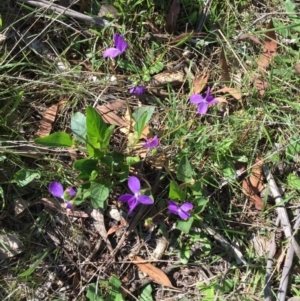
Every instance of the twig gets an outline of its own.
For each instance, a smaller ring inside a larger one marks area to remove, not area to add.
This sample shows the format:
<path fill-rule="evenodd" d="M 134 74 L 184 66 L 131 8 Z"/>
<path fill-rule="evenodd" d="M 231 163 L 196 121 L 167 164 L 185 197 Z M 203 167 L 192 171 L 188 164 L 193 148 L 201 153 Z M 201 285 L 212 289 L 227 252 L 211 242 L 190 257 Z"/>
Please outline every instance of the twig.
<path fill-rule="evenodd" d="M 246 265 L 247 263 L 238 246 L 231 244 L 221 235 L 208 225 L 204 223 L 200 223 L 202 229 L 208 232 L 209 235 L 213 236 L 215 240 L 222 244 L 220 245 L 233 253 L 236 259 L 237 264 L 241 264 L 242 263 Z M 195 231 L 199 232 L 199 231 L 196 227 Z"/>
<path fill-rule="evenodd" d="M 51 10 L 52 12 L 64 15 L 82 21 L 103 27 L 108 26 L 116 26 L 104 19 L 99 17 L 91 17 L 75 11 L 71 9 L 46 1 L 42 0 L 19 0 L 17 1 L 22 2 L 33 6 L 36 7 L 42 8 L 46 10 Z"/>
<path fill-rule="evenodd" d="M 281 226 L 283 227 L 283 230 L 286 238 L 289 239 L 293 246 L 296 254 L 299 259 L 300 259 L 300 247 L 296 240 L 295 239 L 292 232 L 292 228 L 290 224 L 287 212 L 283 204 L 281 196 L 276 183 L 274 179 L 267 166 L 264 166 L 263 169 L 267 180 L 269 184 L 271 194 L 275 200 L 276 204 L 278 204 L 281 206 L 276 207 L 277 212 L 280 219 Z"/>
<path fill-rule="evenodd" d="M 203 26 L 205 22 L 208 15 L 210 9 L 213 2 L 213 0 L 207 0 L 205 4 L 204 5 L 203 11 L 201 17 L 200 21 L 197 27 L 196 32 L 201 32 L 203 28 Z"/>
<path fill-rule="evenodd" d="M 281 279 L 280 283 L 277 297 L 279 301 L 286 301 L 286 296 L 289 277 L 289 273 L 292 266 L 293 257 L 295 252 L 300 260 L 300 249 L 298 244 L 293 236 L 291 227 L 287 213 L 286 209 L 282 203 L 282 199 L 276 183 L 274 179 L 267 166 L 264 166 L 263 169 L 270 188 L 270 192 L 275 200 L 276 204 L 281 204 L 276 209 L 282 227 L 286 238 L 290 240 L 287 246 L 287 251 Z"/>
<path fill-rule="evenodd" d="M 271 239 L 269 255 L 268 254 L 266 269 L 265 283 L 264 294 L 265 301 L 271 301 L 271 293 L 270 282 L 272 274 L 273 258 L 276 252 L 276 248 L 275 237 L 276 233 L 274 233 Z M 276 222 L 276 227 L 278 227 L 280 223 L 280 219 L 278 216 Z"/>
<path fill-rule="evenodd" d="M 107 232 L 105 228 L 104 220 L 103 211 L 102 209 L 93 209 L 91 213 L 91 217 L 93 218 L 93 221 L 95 228 L 99 233 L 102 238 L 106 243 L 109 251 L 111 253 L 113 252 L 113 248 L 111 244 L 111 243 L 107 237 Z M 99 246 L 100 248 L 100 245 Z"/>

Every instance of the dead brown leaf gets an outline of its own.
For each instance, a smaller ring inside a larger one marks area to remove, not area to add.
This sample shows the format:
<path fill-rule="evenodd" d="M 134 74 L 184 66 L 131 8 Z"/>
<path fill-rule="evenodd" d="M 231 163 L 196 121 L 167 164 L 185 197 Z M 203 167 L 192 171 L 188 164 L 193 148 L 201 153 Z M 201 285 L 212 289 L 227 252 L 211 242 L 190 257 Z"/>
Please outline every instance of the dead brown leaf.
<path fill-rule="evenodd" d="M 116 125 L 122 127 L 126 127 L 128 126 L 127 122 L 116 114 L 115 115 L 114 111 L 126 105 L 127 104 L 123 101 L 117 101 L 109 103 L 102 105 L 98 105 L 96 108 L 96 109 L 99 113 L 103 119 L 106 123 Z"/>
<path fill-rule="evenodd" d="M 254 190 L 257 194 L 261 192 L 264 186 L 263 185 L 263 181 L 264 177 L 262 169 L 263 163 L 263 161 L 259 159 L 256 159 L 255 161 L 255 165 L 253 166 L 251 171 L 251 175 L 249 178 L 249 180 L 252 186 L 255 190 Z"/>
<path fill-rule="evenodd" d="M 240 101 L 242 99 L 242 95 L 241 92 L 237 91 L 235 88 L 231 88 L 226 86 L 225 87 L 215 92 L 218 93 L 228 93 L 237 100 Z"/>
<path fill-rule="evenodd" d="M 260 210 L 263 208 L 264 204 L 262 198 L 258 195 L 261 191 L 263 187 L 263 176 L 262 169 L 263 161 L 259 159 L 256 159 L 256 163 L 253 167 L 251 171 L 251 173 L 249 177 L 243 180 L 242 184 L 243 192 L 245 195 L 249 197 L 254 204 L 256 209 Z"/>
<path fill-rule="evenodd" d="M 172 33 L 176 28 L 176 24 L 180 11 L 180 5 L 178 2 L 178 0 L 173 0 L 171 5 L 170 8 L 170 9 L 166 18 L 166 28 L 167 32 Z"/>
<path fill-rule="evenodd" d="M 257 89 L 260 95 L 263 96 L 266 91 L 268 87 L 268 83 L 264 81 L 259 78 L 255 78 L 254 81 L 255 86 Z"/>
<path fill-rule="evenodd" d="M 124 219 L 121 219 L 121 220 L 119 225 L 115 225 L 113 226 L 108 230 L 106 235 L 109 236 L 109 235 L 114 233 L 119 230 L 127 226 L 128 226 L 128 222 Z"/>
<path fill-rule="evenodd" d="M 297 63 L 294 67 L 295 72 L 299 77 L 300 73 L 300 63 Z"/>
<path fill-rule="evenodd" d="M 218 102 L 223 103 L 228 103 L 228 102 L 225 97 L 217 97 L 215 98 Z"/>
<path fill-rule="evenodd" d="M 228 66 L 224 50 L 225 49 L 221 48 L 220 56 L 219 58 L 219 62 L 222 72 L 222 80 L 228 83 L 230 83 L 230 77 L 229 66 Z"/>
<path fill-rule="evenodd" d="M 172 85 L 176 85 L 181 84 L 185 81 L 186 77 L 184 72 L 182 71 L 166 71 L 155 75 L 152 77 L 151 84 L 154 87 L 161 86 L 165 86 L 169 84 Z"/>
<path fill-rule="evenodd" d="M 130 259 L 133 261 L 141 271 L 145 273 L 157 283 L 161 285 L 169 287 L 174 288 L 174 287 L 165 273 L 161 270 L 150 263 L 149 262 L 145 262 L 144 259 L 138 256 L 136 256 Z"/>
<path fill-rule="evenodd" d="M 64 204 L 59 202 L 57 199 L 53 198 L 42 198 L 41 201 L 42 204 L 53 211 L 58 212 L 65 215 L 70 216 L 85 218 L 86 218 L 90 217 L 83 211 L 66 209 L 64 208 Z"/>
<path fill-rule="evenodd" d="M 249 34 L 242 34 L 239 38 L 239 40 L 243 40 L 247 39 L 251 40 L 255 43 L 259 45 L 263 45 L 262 44 L 258 38 L 253 35 Z"/>
<path fill-rule="evenodd" d="M 201 92 L 207 84 L 209 77 L 210 76 L 206 74 L 206 72 L 201 73 L 198 77 L 194 79 L 193 84 L 193 94 L 197 94 Z"/>
<path fill-rule="evenodd" d="M 80 274 L 78 270 L 73 274 L 73 278 L 72 283 L 73 289 L 75 289 L 79 288 L 80 282 L 80 277 L 81 279 Z"/>
<path fill-rule="evenodd" d="M 259 67 L 260 68 L 266 70 L 269 65 L 273 57 L 276 56 L 277 44 L 276 38 L 276 34 L 274 30 L 273 31 L 274 27 L 272 19 L 271 19 L 267 27 L 267 30 L 263 47 L 263 51 L 261 55 L 259 57 L 257 62 Z"/>
<path fill-rule="evenodd" d="M 49 135 L 52 129 L 52 125 L 55 120 L 57 113 L 58 109 L 58 105 L 52 105 L 52 106 L 46 109 L 40 122 L 39 123 L 39 128 L 36 134 L 36 137 L 44 137 Z"/>
<path fill-rule="evenodd" d="M 80 13 L 84 13 L 86 10 L 88 6 L 88 0 L 81 0 Z"/>

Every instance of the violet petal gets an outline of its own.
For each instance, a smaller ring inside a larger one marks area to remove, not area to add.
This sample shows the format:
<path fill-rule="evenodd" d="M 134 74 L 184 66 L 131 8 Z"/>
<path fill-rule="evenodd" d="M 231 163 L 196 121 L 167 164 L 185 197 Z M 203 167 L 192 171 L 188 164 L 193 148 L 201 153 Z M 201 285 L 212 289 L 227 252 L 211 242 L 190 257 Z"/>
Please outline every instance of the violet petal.
<path fill-rule="evenodd" d="M 189 218 L 190 216 L 190 214 L 180 209 L 179 208 L 178 214 L 180 218 L 184 220 Z"/>
<path fill-rule="evenodd" d="M 107 57 L 114 58 L 121 54 L 120 50 L 119 50 L 115 48 L 108 48 L 107 50 L 103 51 L 103 57 L 105 58 Z"/>
<path fill-rule="evenodd" d="M 114 42 L 116 47 L 120 52 L 121 53 L 122 53 L 127 49 L 128 45 L 129 44 L 124 41 L 124 37 L 122 35 L 116 34 L 114 36 Z"/>
<path fill-rule="evenodd" d="M 49 184 L 49 192 L 55 197 L 57 197 L 63 199 L 64 197 L 64 190 L 62 184 L 58 182 L 54 181 Z"/>
<path fill-rule="evenodd" d="M 136 197 L 134 195 L 130 194 L 123 194 L 125 195 L 121 195 L 118 199 L 119 201 L 124 202 L 130 202 L 133 200 L 131 199 L 136 199 Z"/>
<path fill-rule="evenodd" d="M 144 86 L 136 86 L 132 87 L 129 91 L 129 93 L 137 95 L 141 95 L 145 93 L 145 89 L 146 90 Z"/>
<path fill-rule="evenodd" d="M 129 177 L 128 182 L 128 186 L 132 193 L 134 194 L 138 194 L 140 190 L 140 182 L 138 178 L 134 176 L 130 176 L 132 177 Z"/>
<path fill-rule="evenodd" d="M 191 95 L 189 99 L 190 99 L 190 102 L 194 104 L 198 104 L 204 101 L 204 99 L 201 95 L 197 94 L 193 94 L 195 95 Z"/>
<path fill-rule="evenodd" d="M 71 188 L 68 188 L 68 190 L 70 197 L 74 197 L 76 195 L 76 191 L 73 187 L 69 187 Z"/>
<path fill-rule="evenodd" d="M 169 200 L 168 203 L 168 207 L 169 213 L 178 214 L 179 208 L 178 204 L 176 202 Z"/>
<path fill-rule="evenodd" d="M 138 202 L 136 198 L 132 198 L 132 199 L 129 203 L 128 201 L 129 210 L 128 214 L 132 214 L 130 213 L 135 209 L 138 204 Z"/>
<path fill-rule="evenodd" d="M 199 104 L 197 110 L 199 114 L 203 115 L 207 113 L 208 107 L 208 106 L 207 102 L 202 102 L 200 103 Z"/>
<path fill-rule="evenodd" d="M 142 146 L 145 148 L 157 148 L 159 144 L 159 140 L 157 135 L 156 134 L 153 138 L 149 139 L 146 138 L 146 143 Z"/>
<path fill-rule="evenodd" d="M 187 212 L 193 209 L 193 207 L 194 207 L 192 203 L 188 202 L 183 203 L 180 207 L 180 209 L 186 212 Z"/>
<path fill-rule="evenodd" d="M 73 209 L 74 206 L 73 205 L 71 202 L 66 202 L 65 204 L 65 208 L 68 209 Z"/>
<path fill-rule="evenodd" d="M 141 195 L 137 197 L 138 202 L 146 205 L 149 205 L 154 203 L 153 199 L 146 195 Z"/>

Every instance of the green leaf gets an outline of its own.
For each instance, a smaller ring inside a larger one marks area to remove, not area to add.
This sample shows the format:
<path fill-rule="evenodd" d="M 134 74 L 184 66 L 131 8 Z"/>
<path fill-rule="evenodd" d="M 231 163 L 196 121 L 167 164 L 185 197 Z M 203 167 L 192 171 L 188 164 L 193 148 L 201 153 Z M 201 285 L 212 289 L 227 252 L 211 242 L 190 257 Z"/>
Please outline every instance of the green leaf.
<path fill-rule="evenodd" d="M 90 176 L 93 170 L 98 170 L 97 163 L 98 165 L 98 161 L 94 159 L 81 159 L 76 161 L 75 161 L 73 165 L 74 168 L 82 173 L 87 175 Z"/>
<path fill-rule="evenodd" d="M 135 110 L 135 112 L 133 112 L 132 116 L 135 121 L 138 122 L 139 119 L 146 113 L 147 116 L 145 120 L 146 125 L 150 120 L 154 112 L 155 108 L 156 107 L 150 106 L 146 107 L 140 107 Z"/>
<path fill-rule="evenodd" d="M 195 181 L 195 183 L 190 187 L 192 191 L 192 194 L 195 196 L 203 196 L 203 183 L 199 181 Z"/>
<path fill-rule="evenodd" d="M 49 134 L 51 135 L 45 137 L 39 138 L 34 139 L 34 142 L 48 147 L 72 147 L 73 145 L 73 141 L 70 135 L 64 132 L 56 132 L 52 134 Z"/>
<path fill-rule="evenodd" d="M 100 115 L 94 108 L 89 106 L 86 110 L 86 123 L 87 131 L 88 143 L 90 143 L 93 148 L 97 149 L 101 147 L 103 146 L 101 145 L 105 139 L 105 138 L 107 127 L 105 123 Z"/>
<path fill-rule="evenodd" d="M 229 179 L 227 180 L 231 180 L 235 179 L 236 175 L 236 172 L 234 164 L 230 161 L 226 161 L 223 165 L 222 167 L 222 171 L 224 178 Z"/>
<path fill-rule="evenodd" d="M 284 3 L 285 8 L 287 13 L 295 13 L 295 7 L 296 7 L 294 3 L 295 2 L 289 1 L 291 0 L 286 0 Z"/>
<path fill-rule="evenodd" d="M 80 142 L 85 143 L 86 141 L 87 130 L 86 123 L 86 118 L 81 112 L 77 112 L 71 116 L 71 128 L 73 133 L 77 138 Z"/>
<path fill-rule="evenodd" d="M 152 286 L 149 284 L 148 284 L 142 288 L 141 294 L 140 301 L 154 301 L 153 297 L 152 296 Z"/>
<path fill-rule="evenodd" d="M 119 67 L 128 71 L 135 72 L 133 73 L 138 73 L 139 71 L 139 70 L 136 64 L 131 63 L 130 61 L 126 60 L 122 59 L 124 60 L 118 60 L 118 65 Z"/>
<path fill-rule="evenodd" d="M 193 171 L 191 166 L 188 160 L 187 156 L 183 156 L 180 161 L 177 172 L 177 176 L 178 180 L 187 183 L 191 182 L 193 174 Z"/>
<path fill-rule="evenodd" d="M 287 178 L 288 185 L 295 189 L 300 189 L 300 178 L 297 176 L 293 174 L 289 174 Z"/>
<path fill-rule="evenodd" d="M 101 147 L 103 150 L 107 150 L 110 142 L 111 135 L 112 135 L 115 128 L 115 126 L 114 125 L 110 125 L 107 129 L 105 133 L 104 139 L 103 139 Z"/>
<path fill-rule="evenodd" d="M 91 203 L 94 209 L 103 208 L 104 210 L 106 206 L 106 202 L 105 202 L 109 195 L 110 189 L 106 186 L 102 184 L 98 183 L 93 183 L 92 187 L 91 188 Z"/>
<path fill-rule="evenodd" d="M 48 249 L 41 255 L 41 257 L 36 260 L 31 266 L 29 269 L 18 275 L 21 277 L 26 277 L 31 275 L 43 260 L 50 252 Z"/>
<path fill-rule="evenodd" d="M 115 275 L 114 275 L 110 277 L 109 282 L 110 287 L 111 285 L 111 290 L 110 290 L 109 295 L 106 299 L 105 297 L 105 301 L 122 301 L 124 300 L 121 293 L 120 293 L 119 289 L 122 283 L 121 282 Z"/>
<path fill-rule="evenodd" d="M 152 75 L 158 73 L 164 69 L 164 64 L 161 62 L 159 61 L 155 63 L 149 68 L 149 73 Z"/>
<path fill-rule="evenodd" d="M 176 223 L 176 227 L 179 231 L 180 230 L 185 233 L 189 233 L 191 227 L 194 220 L 194 218 L 192 217 L 188 218 L 190 219 L 184 220 L 178 220 Z"/>
<path fill-rule="evenodd" d="M 113 170 L 114 164 L 113 158 L 110 156 L 105 156 L 101 158 L 100 161 L 107 166 L 107 167 L 109 171 L 110 176 L 114 175 L 113 174 Z"/>
<path fill-rule="evenodd" d="M 134 126 L 134 130 L 137 132 L 138 136 L 137 135 L 137 140 L 139 140 L 146 125 L 147 113 L 144 113 L 137 121 Z"/>
<path fill-rule="evenodd" d="M 180 259 L 183 264 L 187 264 L 189 260 L 190 256 L 190 249 L 188 245 L 184 245 L 180 250 Z"/>
<path fill-rule="evenodd" d="M 289 144 L 286 149 L 286 158 L 292 160 L 300 151 L 300 138 L 298 137 L 293 137 L 289 142 Z"/>
<path fill-rule="evenodd" d="M 130 166 L 136 164 L 136 163 L 140 162 L 140 158 L 138 157 L 126 157 L 126 163 Z"/>
<path fill-rule="evenodd" d="M 195 209 L 195 213 L 198 214 L 204 211 L 208 202 L 209 202 L 209 199 L 207 198 L 201 198 L 199 199 L 195 199 L 194 202 L 195 203 L 197 204 Z"/>
<path fill-rule="evenodd" d="M 35 179 L 39 179 L 40 177 L 41 176 L 39 171 L 35 171 L 27 169 L 23 169 L 21 170 L 20 170 L 14 174 L 14 181 L 18 186 L 23 187 L 30 183 L 31 182 Z"/>
<path fill-rule="evenodd" d="M 186 197 L 186 192 L 182 190 L 180 186 L 176 183 L 172 181 L 170 184 L 169 193 L 169 198 L 173 200 L 177 200 L 184 201 Z"/>
<path fill-rule="evenodd" d="M 89 300 L 90 301 L 104 301 L 102 297 L 99 296 L 99 290 L 97 290 L 96 284 L 92 283 L 93 284 L 90 284 L 88 289 L 87 292 L 86 296 Z"/>

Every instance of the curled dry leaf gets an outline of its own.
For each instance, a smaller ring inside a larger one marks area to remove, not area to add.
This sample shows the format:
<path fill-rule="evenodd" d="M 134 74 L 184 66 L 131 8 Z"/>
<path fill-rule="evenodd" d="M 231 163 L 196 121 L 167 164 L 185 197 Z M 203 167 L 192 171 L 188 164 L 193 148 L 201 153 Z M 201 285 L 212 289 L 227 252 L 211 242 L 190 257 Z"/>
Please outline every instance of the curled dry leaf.
<path fill-rule="evenodd" d="M 194 79 L 193 84 L 193 94 L 197 94 L 201 92 L 207 84 L 209 77 L 210 76 L 205 73 L 202 73 L 202 74 Z"/>
<path fill-rule="evenodd" d="M 248 39 L 259 45 L 263 45 L 262 44 L 258 38 L 253 35 L 249 34 L 242 34 L 239 38 L 238 40 L 243 40 Z"/>
<path fill-rule="evenodd" d="M 173 288 L 175 288 L 174 287 L 165 273 L 161 270 L 150 263 L 149 262 L 145 262 L 144 259 L 138 256 L 134 256 L 136 257 L 130 258 L 137 266 L 141 271 L 145 273 L 158 284 Z"/>
<path fill-rule="evenodd" d="M 251 173 L 249 177 L 243 180 L 242 184 L 243 192 L 245 195 L 249 197 L 254 204 L 256 209 L 260 210 L 262 209 L 264 204 L 262 199 L 258 194 L 262 191 L 263 187 L 263 174 L 262 170 L 263 162 L 262 160 L 256 159 L 256 163 L 253 167 L 251 171 Z"/>
<path fill-rule="evenodd" d="M 51 210 L 59 213 L 64 215 L 78 217 L 83 218 L 87 218 L 89 217 L 88 214 L 83 211 L 77 210 L 72 210 L 68 209 L 66 210 L 63 203 L 60 203 L 57 199 L 53 198 L 42 198 L 41 201 L 42 204 Z"/>
<path fill-rule="evenodd" d="M 173 0 L 171 5 L 170 8 L 170 9 L 166 18 L 166 30 L 170 33 L 172 33 L 176 28 L 176 24 L 180 11 L 180 5 L 178 1 L 179 0 Z"/>
<path fill-rule="evenodd" d="M 114 18 L 117 18 L 118 14 L 118 12 L 117 7 L 116 9 L 113 5 L 107 4 L 102 4 L 98 13 L 98 16 L 101 17 L 106 17 L 106 15 L 110 15 Z"/>
<path fill-rule="evenodd" d="M 110 228 L 107 232 L 107 236 L 108 236 L 114 233 L 119 230 L 128 226 L 128 222 L 124 219 L 121 220 L 119 225 L 115 225 Z"/>
<path fill-rule="evenodd" d="M 46 109 L 40 122 L 39 123 L 39 128 L 36 134 L 36 137 L 44 137 L 49 135 L 52 129 L 52 125 L 55 120 L 57 113 L 58 109 L 58 105 L 54 105 Z"/>
<path fill-rule="evenodd" d="M 255 78 L 254 81 L 255 86 L 257 89 L 260 95 L 263 96 L 265 93 L 268 87 L 268 83 L 264 81 L 259 78 Z"/>
<path fill-rule="evenodd" d="M 300 62 L 298 63 L 294 66 L 295 73 L 299 76 L 300 76 Z"/>
<path fill-rule="evenodd" d="M 263 47 L 263 51 L 261 55 L 259 57 L 257 62 L 259 67 L 260 68 L 265 70 L 269 65 L 271 60 L 276 54 L 277 47 L 276 34 L 274 30 L 273 31 L 274 27 L 272 19 L 271 19 L 267 27 L 267 31 L 265 35 L 265 41 Z"/>
<path fill-rule="evenodd" d="M 215 92 L 218 93 L 228 93 L 237 100 L 240 101 L 242 99 L 242 95 L 241 92 L 237 91 L 235 88 L 231 88 L 226 86 L 225 87 Z"/>
<path fill-rule="evenodd" d="M 227 103 L 229 102 L 225 99 L 227 98 L 221 97 L 217 97 L 215 98 L 218 102 L 223 103 Z"/>
<path fill-rule="evenodd" d="M 153 76 L 151 81 L 151 85 L 155 87 L 160 86 L 165 86 L 169 84 L 172 85 L 176 85 L 181 84 L 185 81 L 186 77 L 184 72 L 182 71 L 167 71 L 155 75 Z"/>
<path fill-rule="evenodd" d="M 128 125 L 126 121 L 117 115 L 114 111 L 120 108 L 125 106 L 127 104 L 123 101 L 117 101 L 109 103 L 102 105 L 98 105 L 96 108 L 96 109 L 99 113 L 105 122 L 109 124 L 116 125 L 122 127 L 127 127 Z"/>

